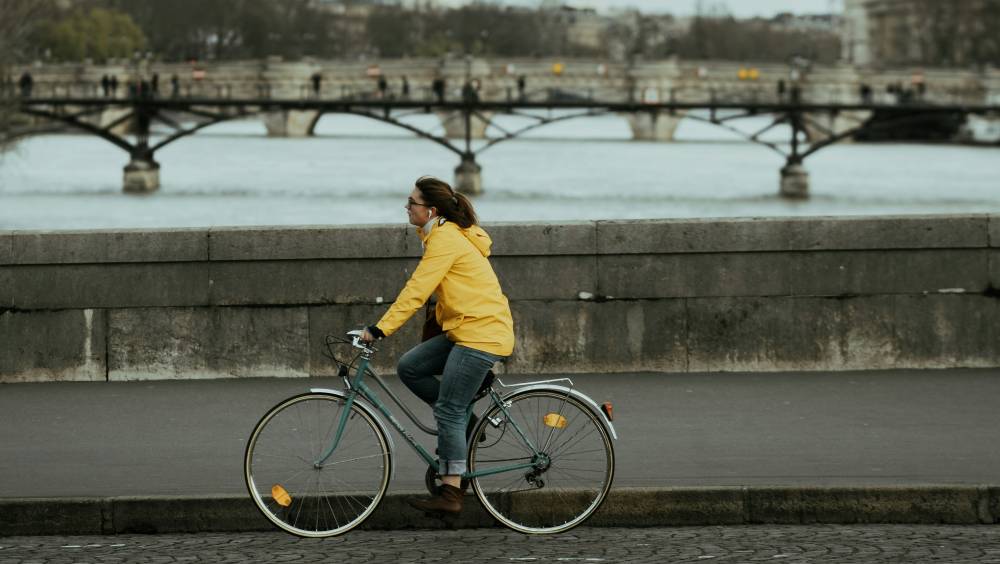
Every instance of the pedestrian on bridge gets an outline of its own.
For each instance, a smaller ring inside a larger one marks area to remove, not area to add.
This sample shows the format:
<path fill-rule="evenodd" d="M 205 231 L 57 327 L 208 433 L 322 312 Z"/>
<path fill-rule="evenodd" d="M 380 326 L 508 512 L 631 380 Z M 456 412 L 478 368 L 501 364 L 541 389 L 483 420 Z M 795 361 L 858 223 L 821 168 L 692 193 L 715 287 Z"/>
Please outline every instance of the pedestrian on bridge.
<path fill-rule="evenodd" d="M 378 95 L 379 99 L 386 99 L 388 90 L 388 83 L 386 79 L 383 75 L 380 75 L 377 82 Z"/>
<path fill-rule="evenodd" d="M 175 98 L 179 97 L 179 92 L 180 84 L 178 75 L 176 73 L 171 76 L 170 82 L 171 84 L 171 97 Z"/>
<path fill-rule="evenodd" d="M 108 75 L 104 73 L 100 81 L 103 97 L 107 98 L 110 93 L 110 80 Z"/>
<path fill-rule="evenodd" d="M 446 85 L 444 77 L 435 77 L 432 82 L 432 90 L 435 95 L 437 99 L 438 103 L 443 103 L 445 99 L 445 95 Z"/>
<path fill-rule="evenodd" d="M 31 97 L 33 89 L 34 80 L 30 72 L 26 71 L 21 75 L 19 81 L 19 85 L 21 96 L 26 98 Z"/>
<path fill-rule="evenodd" d="M 117 91 L 119 82 L 116 75 L 111 75 L 109 79 L 109 84 L 112 98 L 117 98 Z"/>
<path fill-rule="evenodd" d="M 312 89 L 314 97 L 318 97 L 320 96 L 322 80 L 322 75 L 318 72 L 311 74 Z"/>
<path fill-rule="evenodd" d="M 407 76 L 403 74 L 401 81 L 401 96 L 403 100 L 409 100 L 410 94 L 410 87 Z"/>

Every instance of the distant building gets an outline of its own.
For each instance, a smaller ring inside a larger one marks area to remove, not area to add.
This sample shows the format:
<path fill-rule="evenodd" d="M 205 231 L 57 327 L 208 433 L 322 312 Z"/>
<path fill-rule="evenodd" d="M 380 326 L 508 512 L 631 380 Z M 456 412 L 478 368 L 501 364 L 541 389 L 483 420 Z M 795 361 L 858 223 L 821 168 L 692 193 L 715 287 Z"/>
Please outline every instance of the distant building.
<path fill-rule="evenodd" d="M 975 44 L 978 40 L 995 36 L 996 30 L 987 30 L 984 16 L 988 10 L 996 10 L 995 0 L 844 0 L 843 24 L 841 29 L 843 61 L 859 65 L 904 65 L 908 64 L 963 65 L 975 62 L 978 50 Z"/>
<path fill-rule="evenodd" d="M 842 37 L 842 57 L 845 62 L 863 66 L 870 65 L 872 61 L 871 51 L 869 43 L 869 25 L 868 14 L 866 6 L 868 0 L 844 0 L 844 11 L 841 31 Z"/>
<path fill-rule="evenodd" d="M 572 44 L 591 49 L 597 50 L 602 47 L 604 33 L 608 25 L 608 19 L 597 14 L 594 9 L 580 9 L 563 6 L 561 10 L 564 20 L 567 24 L 567 39 Z"/>

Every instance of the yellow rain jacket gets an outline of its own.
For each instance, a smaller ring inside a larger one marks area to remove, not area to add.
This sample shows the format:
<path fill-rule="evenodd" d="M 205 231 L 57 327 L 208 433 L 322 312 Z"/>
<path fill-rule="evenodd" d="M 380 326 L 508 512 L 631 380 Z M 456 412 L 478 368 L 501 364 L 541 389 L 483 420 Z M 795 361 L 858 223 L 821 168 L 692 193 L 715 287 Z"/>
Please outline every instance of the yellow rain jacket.
<path fill-rule="evenodd" d="M 376 325 L 387 337 L 399 329 L 429 298 L 432 293 L 437 294 L 436 319 L 450 340 L 460 345 L 504 357 L 512 354 L 514 343 L 513 322 L 507 298 L 503 295 L 497 278 L 488 260 L 492 241 L 484 229 L 474 225 L 466 230 L 451 222 L 442 220 L 426 234 L 421 227 L 418 232 L 424 244 L 424 254 L 416 269 L 395 301 Z"/>

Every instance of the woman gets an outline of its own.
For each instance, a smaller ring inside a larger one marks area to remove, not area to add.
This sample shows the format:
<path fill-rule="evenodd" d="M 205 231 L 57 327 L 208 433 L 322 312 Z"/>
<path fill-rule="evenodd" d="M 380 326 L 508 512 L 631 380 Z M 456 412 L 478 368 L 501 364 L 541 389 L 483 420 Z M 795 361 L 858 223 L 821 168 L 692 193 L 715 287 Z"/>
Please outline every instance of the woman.
<path fill-rule="evenodd" d="M 400 357 L 397 371 L 403 383 L 421 399 L 432 406 L 438 430 L 439 473 L 442 477 L 442 486 L 435 497 L 409 502 L 415 508 L 430 512 L 459 513 L 462 507 L 461 474 L 466 471 L 466 411 L 488 372 L 496 362 L 510 355 L 514 344 L 513 322 L 508 303 L 488 259 L 492 242 L 486 232 L 480 228 L 471 201 L 439 179 L 425 176 L 418 179 L 406 205 L 410 223 L 416 227 L 424 248 L 422 259 L 396 300 L 379 322 L 367 328 L 363 338 L 368 342 L 391 335 L 422 307 L 432 294 L 437 296 L 435 316 L 444 333 L 421 343 Z"/>

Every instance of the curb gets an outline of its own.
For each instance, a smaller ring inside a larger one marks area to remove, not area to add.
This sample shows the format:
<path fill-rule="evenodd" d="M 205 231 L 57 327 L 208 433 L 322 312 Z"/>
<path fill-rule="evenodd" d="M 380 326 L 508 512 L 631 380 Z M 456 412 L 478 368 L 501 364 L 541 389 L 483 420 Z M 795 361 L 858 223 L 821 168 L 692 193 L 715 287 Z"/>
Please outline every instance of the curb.
<path fill-rule="evenodd" d="M 809 487 L 626 488 L 613 489 L 598 512 L 587 521 L 587 526 L 608 527 L 704 526 L 759 524 L 854 524 L 877 523 L 910 524 L 1000 524 L 1000 486 L 972 486 Z M 268 531 L 277 529 L 264 519 L 246 494 L 172 497 L 46 498 L 0 498 L 0 536 L 131 534 Z M 413 494 L 388 494 L 362 528 L 383 530 L 444 527 L 428 521 L 406 505 L 405 500 Z M 500 527 L 475 499 L 467 499 L 465 510 L 452 528 Z M 555 502 L 553 495 L 540 495 L 532 499 L 532 505 L 546 506 Z"/>

